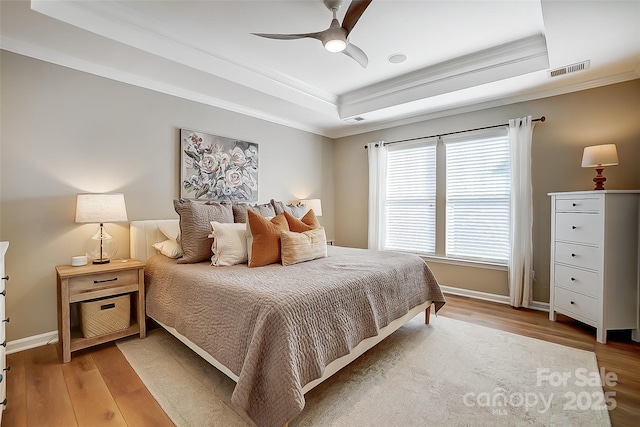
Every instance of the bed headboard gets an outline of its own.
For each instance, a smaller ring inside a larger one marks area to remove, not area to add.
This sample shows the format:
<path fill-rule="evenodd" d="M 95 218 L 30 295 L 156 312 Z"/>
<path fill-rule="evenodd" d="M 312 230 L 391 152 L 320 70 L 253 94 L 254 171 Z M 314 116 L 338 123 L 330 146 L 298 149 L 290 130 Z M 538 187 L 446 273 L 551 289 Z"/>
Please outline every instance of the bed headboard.
<path fill-rule="evenodd" d="M 166 220 L 142 220 L 130 222 L 130 257 L 145 263 L 149 258 L 157 253 L 156 249 L 152 245 L 168 239 L 158 228 L 160 224 L 173 222 L 178 223 L 180 219 L 168 219 Z"/>

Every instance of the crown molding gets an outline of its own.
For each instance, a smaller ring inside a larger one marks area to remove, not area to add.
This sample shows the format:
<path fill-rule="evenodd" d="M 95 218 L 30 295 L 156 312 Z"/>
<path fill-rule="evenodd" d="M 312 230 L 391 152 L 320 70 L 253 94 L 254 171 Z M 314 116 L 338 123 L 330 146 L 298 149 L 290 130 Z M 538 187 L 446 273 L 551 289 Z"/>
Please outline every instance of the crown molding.
<path fill-rule="evenodd" d="M 339 97 L 339 118 L 344 119 L 374 111 L 467 88 L 549 68 L 549 62 L 545 37 L 540 34 L 460 57 L 350 92 Z"/>
<path fill-rule="evenodd" d="M 0 41 L 0 48 L 15 53 L 76 70 L 155 91 L 169 95 L 216 107 L 277 124 L 324 136 L 323 129 L 315 127 L 302 123 L 286 119 L 282 117 L 225 100 L 180 87 L 144 77 L 113 68 L 87 61 L 55 51 L 26 43 L 4 36 Z"/>
<path fill-rule="evenodd" d="M 50 17 L 119 42 L 208 73 L 214 70 L 216 76 L 289 101 L 307 105 L 322 112 L 335 111 L 337 107 L 338 96 L 256 62 L 249 58 L 227 50 L 219 43 L 214 50 L 209 44 L 197 44 L 192 41 L 198 38 L 190 36 L 189 28 L 180 28 L 179 32 L 171 30 L 171 26 L 141 13 L 134 7 L 134 3 L 55 0 L 32 0 L 32 9 Z"/>

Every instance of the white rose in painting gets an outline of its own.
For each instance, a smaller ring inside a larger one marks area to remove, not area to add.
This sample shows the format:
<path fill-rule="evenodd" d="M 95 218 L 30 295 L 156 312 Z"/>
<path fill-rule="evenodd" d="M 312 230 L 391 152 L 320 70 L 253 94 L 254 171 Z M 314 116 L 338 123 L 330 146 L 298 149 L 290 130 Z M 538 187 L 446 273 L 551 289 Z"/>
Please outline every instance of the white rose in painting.
<path fill-rule="evenodd" d="M 245 165 L 246 161 L 245 155 L 242 149 L 236 146 L 231 151 L 231 159 L 234 165 L 238 167 L 241 167 Z"/>
<path fill-rule="evenodd" d="M 217 162 L 214 156 L 207 154 L 205 154 L 202 159 L 201 164 L 201 169 L 206 172 L 209 173 L 213 173 L 217 167 Z"/>
<path fill-rule="evenodd" d="M 242 174 L 240 170 L 236 168 L 230 168 L 226 173 L 225 178 L 227 187 L 231 188 L 235 188 L 240 186 L 241 184 L 242 186 Z"/>

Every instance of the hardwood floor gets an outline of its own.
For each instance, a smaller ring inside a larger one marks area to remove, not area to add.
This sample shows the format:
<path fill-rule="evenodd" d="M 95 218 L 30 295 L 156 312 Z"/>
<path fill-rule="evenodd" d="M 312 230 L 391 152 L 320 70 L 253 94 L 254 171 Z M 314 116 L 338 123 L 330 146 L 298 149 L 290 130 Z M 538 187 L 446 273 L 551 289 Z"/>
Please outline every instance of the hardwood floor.
<path fill-rule="evenodd" d="M 61 362 L 59 345 L 49 345 L 9 355 L 7 360 L 12 369 L 8 374 L 8 405 L 2 420 L 2 427 L 71 426 L 87 427 L 102 426 L 174 426 L 144 386 L 115 344 L 111 343 L 73 353 L 72 361 L 66 365 Z M 549 322 L 547 313 L 525 309 L 514 309 L 505 305 L 451 295 L 447 295 L 447 303 L 439 315 L 594 352 L 599 366 L 619 376 L 616 387 L 604 387 L 605 391 L 615 392 L 616 408 L 609 413 L 613 426 L 638 426 L 640 418 L 640 344 L 632 342 L 628 333 L 610 333 L 608 343 L 603 345 L 596 342 L 594 329 L 559 314 L 557 322 Z"/>

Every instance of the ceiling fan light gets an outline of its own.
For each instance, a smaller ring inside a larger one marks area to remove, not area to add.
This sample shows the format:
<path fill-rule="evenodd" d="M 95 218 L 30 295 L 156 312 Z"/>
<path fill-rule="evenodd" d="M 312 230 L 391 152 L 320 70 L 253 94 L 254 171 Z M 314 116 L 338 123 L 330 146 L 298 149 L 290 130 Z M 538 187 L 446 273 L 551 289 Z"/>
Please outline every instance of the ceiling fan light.
<path fill-rule="evenodd" d="M 324 45 L 325 49 L 330 52 L 342 52 L 346 47 L 346 43 L 344 40 L 338 39 L 333 39 L 326 41 Z"/>

